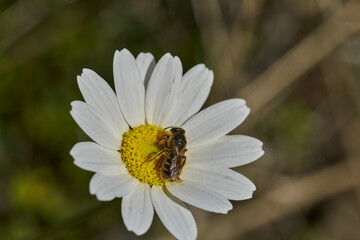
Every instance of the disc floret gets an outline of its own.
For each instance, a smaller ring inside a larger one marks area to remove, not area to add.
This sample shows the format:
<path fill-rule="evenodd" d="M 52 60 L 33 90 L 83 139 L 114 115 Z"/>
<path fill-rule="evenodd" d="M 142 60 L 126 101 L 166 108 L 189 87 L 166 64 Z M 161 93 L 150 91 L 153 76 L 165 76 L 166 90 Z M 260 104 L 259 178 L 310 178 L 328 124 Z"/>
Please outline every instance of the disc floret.
<path fill-rule="evenodd" d="M 160 142 L 164 139 L 164 135 L 169 133 L 162 128 L 152 125 L 143 125 L 132 129 L 131 129 L 123 135 L 122 145 L 120 151 L 122 160 L 125 164 L 129 174 L 133 176 L 142 182 L 148 183 L 150 185 L 163 185 L 167 181 L 162 178 L 161 173 L 162 162 L 167 155 L 160 156 L 158 159 L 151 160 L 158 152 L 164 149 L 164 146 Z"/>

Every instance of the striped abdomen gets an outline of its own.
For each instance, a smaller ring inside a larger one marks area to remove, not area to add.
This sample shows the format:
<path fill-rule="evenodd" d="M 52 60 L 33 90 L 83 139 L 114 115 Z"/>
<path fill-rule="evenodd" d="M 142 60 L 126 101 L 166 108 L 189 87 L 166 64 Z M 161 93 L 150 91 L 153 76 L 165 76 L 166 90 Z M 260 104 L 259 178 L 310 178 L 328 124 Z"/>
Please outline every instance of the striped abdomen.
<path fill-rule="evenodd" d="M 181 172 L 181 166 L 180 168 L 181 161 L 181 157 L 177 154 L 173 154 L 175 153 L 171 152 L 164 161 L 163 165 L 162 166 L 162 175 L 163 179 L 170 179 L 173 181 L 177 180 Z"/>

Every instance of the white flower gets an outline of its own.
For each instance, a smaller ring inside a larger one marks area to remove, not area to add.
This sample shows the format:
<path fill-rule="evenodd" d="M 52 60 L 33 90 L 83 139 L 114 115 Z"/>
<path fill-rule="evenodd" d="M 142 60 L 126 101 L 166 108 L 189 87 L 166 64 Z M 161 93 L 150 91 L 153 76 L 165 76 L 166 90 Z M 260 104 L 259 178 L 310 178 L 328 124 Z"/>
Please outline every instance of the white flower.
<path fill-rule="evenodd" d="M 196 223 L 185 203 L 207 211 L 226 214 L 232 207 L 230 200 L 242 200 L 251 198 L 255 187 L 253 183 L 242 175 L 230 169 L 252 162 L 263 155 L 262 142 L 254 138 L 241 135 L 226 135 L 244 121 L 250 111 L 243 99 L 230 99 L 211 106 L 197 113 L 205 102 L 213 82 L 213 72 L 201 64 L 195 66 L 183 75 L 180 58 L 165 54 L 156 65 L 153 56 L 149 53 L 141 53 L 135 58 L 127 49 L 115 52 L 113 66 L 116 94 L 108 84 L 101 77 L 91 70 L 85 68 L 77 80 L 85 102 L 79 101 L 72 102 L 71 114 L 81 128 L 94 142 L 80 142 L 73 147 L 70 153 L 73 157 L 77 166 L 95 173 L 90 182 L 90 192 L 102 201 L 109 201 L 117 197 L 123 198 L 121 213 L 127 229 L 138 235 L 144 234 L 149 228 L 153 219 L 154 209 L 166 228 L 178 239 L 195 239 L 197 235 Z M 184 129 L 187 142 L 186 162 L 178 181 L 163 179 L 161 172 L 163 158 L 152 160 L 154 155 L 165 147 L 159 143 L 164 137 L 165 127 L 177 126 Z"/>

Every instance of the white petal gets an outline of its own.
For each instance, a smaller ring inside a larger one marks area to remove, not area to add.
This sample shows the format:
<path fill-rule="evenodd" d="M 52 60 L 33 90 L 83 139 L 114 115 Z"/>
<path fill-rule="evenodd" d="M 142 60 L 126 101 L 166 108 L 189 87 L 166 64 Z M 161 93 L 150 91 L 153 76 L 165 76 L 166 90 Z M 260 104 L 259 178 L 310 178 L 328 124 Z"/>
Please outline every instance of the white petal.
<path fill-rule="evenodd" d="M 120 175 L 115 176 L 111 176 L 103 175 L 99 173 L 95 173 L 90 182 L 90 193 L 95 194 L 98 200 L 103 201 L 111 201 L 116 197 L 120 198 L 128 194 L 133 190 L 136 183 L 136 179 L 130 176 L 125 173 Z"/>
<path fill-rule="evenodd" d="M 148 184 L 139 182 L 133 191 L 122 199 L 122 211 L 121 211 L 125 226 L 129 231 L 133 231 L 135 234 L 140 235 L 144 234 L 149 228 L 151 224 L 153 219 L 154 211 L 151 200 L 150 193 L 150 187 Z"/>
<path fill-rule="evenodd" d="M 140 74 L 142 81 L 144 82 L 145 88 L 147 87 L 149 80 L 154 69 L 156 64 L 155 60 L 152 54 L 150 53 L 141 53 L 137 56 L 136 60 L 137 64 Z"/>
<path fill-rule="evenodd" d="M 232 170 L 225 168 L 209 168 L 209 164 L 200 165 L 200 163 L 197 167 L 192 165 L 185 169 L 184 170 L 181 176 L 183 178 L 194 182 L 203 184 L 218 192 L 223 196 L 228 199 L 235 200 L 242 200 L 251 198 L 253 192 L 256 188 L 254 184 L 247 178 L 240 174 Z"/>
<path fill-rule="evenodd" d="M 204 184 L 192 181 L 184 178 L 182 182 L 167 182 L 166 186 L 170 193 L 171 193 L 176 197 L 183 201 L 201 209 L 206 210 L 211 212 L 222 213 L 226 213 L 232 209 L 232 205 L 227 199 L 217 192 L 211 189 Z"/>
<path fill-rule="evenodd" d="M 91 138 L 96 142 L 106 148 L 113 150 L 117 150 L 120 148 L 122 139 L 123 132 L 119 132 L 112 128 L 112 125 L 107 123 L 101 115 L 102 114 L 93 107 L 86 103 L 79 101 L 74 101 L 70 104 L 72 105 L 72 109 L 70 113 L 74 119 L 83 131 Z"/>
<path fill-rule="evenodd" d="M 173 125 L 175 118 L 178 114 L 177 113 L 177 109 L 178 103 L 180 100 L 181 89 L 182 71 L 182 65 L 180 59 L 176 56 L 175 56 L 173 61 L 174 69 L 174 81 L 172 87 L 171 85 L 170 93 L 167 100 L 163 104 L 162 106 L 163 110 L 161 115 L 160 116 L 161 121 L 158 126 L 161 126 L 168 127 Z"/>
<path fill-rule="evenodd" d="M 181 84 L 181 93 L 179 97 L 173 119 L 173 125 L 178 126 L 182 125 L 187 119 L 193 115 L 198 112 L 205 102 L 209 94 L 213 81 L 213 72 L 205 67 L 203 64 L 199 64 L 188 71 L 183 77 Z"/>
<path fill-rule="evenodd" d="M 146 101 L 145 105 L 146 111 L 146 118 L 148 123 L 156 125 L 156 121 L 158 121 L 158 116 L 160 113 L 161 108 L 160 107 L 163 102 L 163 100 L 169 94 L 164 91 L 160 91 L 161 88 L 167 89 L 167 90 L 171 88 L 171 82 L 166 80 L 170 80 L 173 75 L 173 69 L 172 56 L 168 53 L 162 57 L 156 65 L 150 79 L 146 94 Z"/>
<path fill-rule="evenodd" d="M 144 108 L 145 90 L 136 61 L 132 54 L 126 49 L 121 50 L 123 51 L 116 51 L 114 57 L 113 67 L 115 86 L 116 91 L 119 104 L 122 112 L 125 118 L 129 125 L 133 127 L 141 125 L 145 123 L 145 112 Z"/>
<path fill-rule="evenodd" d="M 211 142 L 225 135 L 231 131 L 244 121 L 251 110 L 245 105 L 245 101 L 241 99 L 231 99 L 229 100 L 223 101 L 209 107 L 203 110 L 188 120 L 183 126 L 186 131 L 186 135 L 188 139 L 188 147 L 191 148 L 203 145 Z"/>
<path fill-rule="evenodd" d="M 107 149 L 93 142 L 81 142 L 74 145 L 70 152 L 74 159 L 75 159 L 74 164 L 86 170 L 97 172 L 107 175 L 117 175 L 120 171 L 124 170 L 125 166 L 121 160 L 119 152 Z"/>
<path fill-rule="evenodd" d="M 158 186 L 152 186 L 151 191 L 151 197 L 153 204 L 158 216 L 170 233 L 174 235 L 177 239 L 181 239 L 187 240 L 196 239 L 197 234 L 197 230 L 195 221 L 191 213 L 185 205 L 185 204 L 181 202 L 169 194 L 165 193 L 162 187 Z"/>
<path fill-rule="evenodd" d="M 155 68 L 151 76 L 147 90 L 146 99 L 146 116 L 148 124 L 153 124 L 159 126 L 164 126 L 164 125 L 174 109 L 168 107 L 174 106 L 174 102 L 179 91 L 180 81 L 181 81 L 182 69 L 180 61 L 177 57 L 172 57 L 168 52 L 160 59 Z"/>
<path fill-rule="evenodd" d="M 220 138 L 210 144 L 190 149 L 187 153 L 188 160 L 195 164 L 198 163 L 204 163 L 210 165 L 215 165 L 222 166 L 230 168 L 240 166 L 254 161 L 263 155 L 265 153 L 262 149 L 262 142 L 255 138 L 247 136 L 241 135 L 228 135 Z"/>
<path fill-rule="evenodd" d="M 128 131 L 128 125 L 124 119 L 119 106 L 116 96 L 114 92 L 104 79 L 103 79 L 97 74 L 93 71 L 89 69 L 83 69 L 83 72 L 81 76 L 78 76 L 78 84 L 82 94 L 86 102 L 93 107 L 99 112 L 109 125 L 111 125 L 114 130 L 120 132 L 124 132 Z"/>

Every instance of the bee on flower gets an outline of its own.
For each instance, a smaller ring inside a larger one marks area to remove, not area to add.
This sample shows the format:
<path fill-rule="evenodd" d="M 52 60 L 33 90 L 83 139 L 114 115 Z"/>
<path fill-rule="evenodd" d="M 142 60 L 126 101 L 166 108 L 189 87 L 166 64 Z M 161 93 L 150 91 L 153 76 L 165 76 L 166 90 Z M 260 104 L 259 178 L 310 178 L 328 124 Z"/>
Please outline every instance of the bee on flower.
<path fill-rule="evenodd" d="M 72 101 L 71 115 L 80 127 L 94 142 L 82 142 L 75 144 L 70 153 L 79 167 L 95 173 L 90 182 L 90 193 L 95 195 L 99 201 L 110 201 L 116 198 L 122 198 L 121 214 L 126 228 L 138 235 L 144 234 L 150 227 L 155 211 L 169 232 L 179 239 L 196 239 L 197 233 L 196 223 L 186 203 L 207 211 L 224 214 L 233 208 L 230 200 L 242 200 L 251 198 L 255 187 L 249 179 L 231 169 L 254 161 L 263 155 L 262 142 L 254 138 L 242 135 L 226 135 L 242 123 L 250 111 L 243 99 L 232 99 L 220 102 L 199 112 L 209 94 L 213 81 L 213 72 L 201 64 L 195 66 L 184 74 L 180 59 L 167 53 L 156 64 L 153 55 L 149 53 L 140 53 L 136 58 L 126 49 L 114 53 L 113 69 L 116 94 L 102 77 L 91 70 L 85 68 L 78 80 L 78 84 L 85 101 Z"/>

